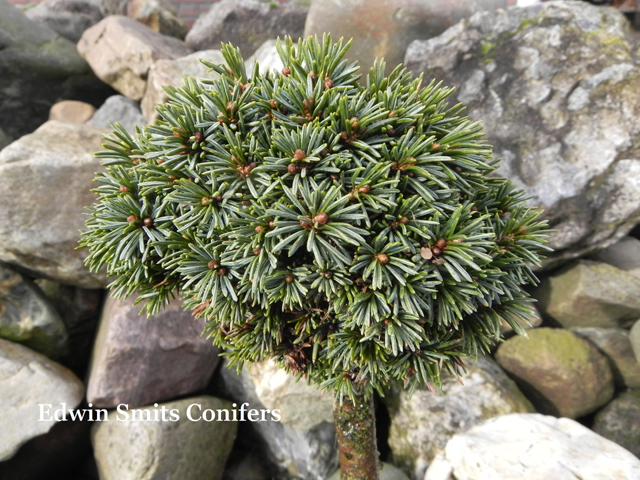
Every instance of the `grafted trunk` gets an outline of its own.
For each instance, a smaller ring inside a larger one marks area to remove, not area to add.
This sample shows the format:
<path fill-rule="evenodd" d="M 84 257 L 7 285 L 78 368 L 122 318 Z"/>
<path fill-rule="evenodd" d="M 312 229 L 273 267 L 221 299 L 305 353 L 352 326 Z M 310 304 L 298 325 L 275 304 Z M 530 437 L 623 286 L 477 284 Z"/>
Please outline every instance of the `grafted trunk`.
<path fill-rule="evenodd" d="M 379 473 L 375 423 L 375 416 L 373 398 L 368 399 L 358 398 L 355 404 L 348 398 L 344 398 L 341 405 L 337 398 L 334 404 L 334 416 L 339 454 L 341 480 L 378 480 Z"/>

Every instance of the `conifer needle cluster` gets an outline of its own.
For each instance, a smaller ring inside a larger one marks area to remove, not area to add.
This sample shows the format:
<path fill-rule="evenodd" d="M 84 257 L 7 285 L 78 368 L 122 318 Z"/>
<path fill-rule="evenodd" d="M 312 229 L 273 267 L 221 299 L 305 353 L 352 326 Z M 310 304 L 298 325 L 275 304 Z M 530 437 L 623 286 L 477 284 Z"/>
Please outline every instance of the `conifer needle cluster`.
<path fill-rule="evenodd" d="M 166 88 L 171 102 L 157 107 L 162 119 L 131 136 L 118 126 L 99 155 L 107 171 L 98 174 L 97 203 L 93 205 L 81 243 L 91 251 L 86 263 L 95 271 L 105 267 L 115 278 L 110 287 L 118 298 L 134 294 L 150 314 L 159 311 L 176 293 L 182 296 L 185 308 L 206 319 L 206 332 L 236 366 L 273 357 L 282 367 L 342 396 L 370 395 L 397 379 L 411 390 L 419 386 L 439 387 L 441 370 L 459 374 L 463 357 L 485 352 L 499 339 L 501 318 L 520 333 L 530 314 L 529 298 L 523 287 L 537 281 L 530 267 L 538 265 L 543 251 L 546 224 L 508 180 L 491 176 L 497 165 L 490 146 L 482 141 L 482 125 L 463 116 L 463 107 L 446 103 L 453 90 L 412 76 L 399 66 L 386 77 L 384 62 L 378 61 L 363 79 L 356 64 L 343 60 L 349 45 L 326 37 L 280 42 L 277 49 L 285 66 L 282 72 L 261 73 L 256 64 L 249 76 L 239 50 L 225 44 L 222 50 L 227 65 L 208 64 L 216 78 L 200 82 L 188 78 L 182 88 Z"/>

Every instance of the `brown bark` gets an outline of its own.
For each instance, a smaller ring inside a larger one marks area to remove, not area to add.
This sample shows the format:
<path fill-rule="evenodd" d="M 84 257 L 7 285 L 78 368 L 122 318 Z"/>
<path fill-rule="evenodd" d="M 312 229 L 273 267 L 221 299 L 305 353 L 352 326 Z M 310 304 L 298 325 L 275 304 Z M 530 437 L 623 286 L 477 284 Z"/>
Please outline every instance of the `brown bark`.
<path fill-rule="evenodd" d="M 341 404 L 337 398 L 334 404 L 334 416 L 339 454 L 341 480 L 378 480 L 379 469 L 376 436 L 374 407 L 373 398 L 368 399 L 358 398 L 355 405 L 349 398 L 344 398 Z"/>

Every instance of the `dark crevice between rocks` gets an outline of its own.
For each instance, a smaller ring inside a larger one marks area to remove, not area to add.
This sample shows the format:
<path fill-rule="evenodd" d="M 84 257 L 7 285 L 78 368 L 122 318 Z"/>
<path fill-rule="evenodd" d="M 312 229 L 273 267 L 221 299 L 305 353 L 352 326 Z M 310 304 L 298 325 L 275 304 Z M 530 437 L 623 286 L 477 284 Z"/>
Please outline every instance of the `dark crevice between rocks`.
<path fill-rule="evenodd" d="M 389 461 L 391 455 L 391 451 L 388 440 L 391 423 L 390 415 L 387 408 L 376 394 L 375 401 L 376 429 L 377 445 L 381 461 Z"/>

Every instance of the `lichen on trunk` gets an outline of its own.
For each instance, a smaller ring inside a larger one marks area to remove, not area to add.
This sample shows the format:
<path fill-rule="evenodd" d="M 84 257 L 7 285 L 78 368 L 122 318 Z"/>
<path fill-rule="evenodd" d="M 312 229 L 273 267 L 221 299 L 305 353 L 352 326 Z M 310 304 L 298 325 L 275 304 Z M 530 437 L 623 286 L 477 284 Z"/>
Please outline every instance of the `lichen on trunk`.
<path fill-rule="evenodd" d="M 338 445 L 340 466 L 340 480 L 378 480 L 379 476 L 378 454 L 376 438 L 375 417 L 373 398 L 358 397 L 355 403 L 349 398 L 336 398 L 334 405 L 334 416 L 336 428 L 336 437 Z"/>

